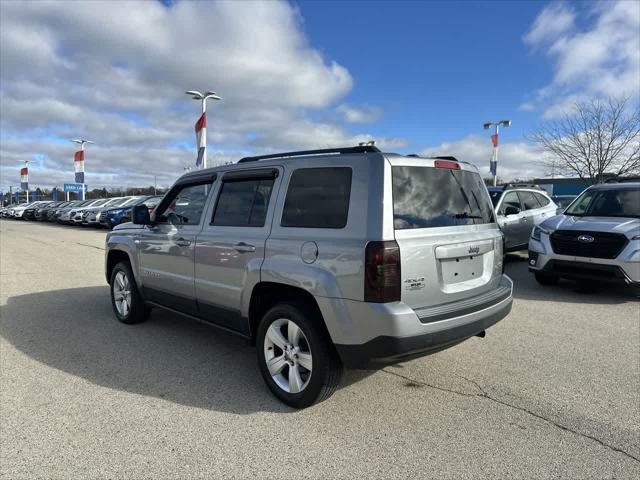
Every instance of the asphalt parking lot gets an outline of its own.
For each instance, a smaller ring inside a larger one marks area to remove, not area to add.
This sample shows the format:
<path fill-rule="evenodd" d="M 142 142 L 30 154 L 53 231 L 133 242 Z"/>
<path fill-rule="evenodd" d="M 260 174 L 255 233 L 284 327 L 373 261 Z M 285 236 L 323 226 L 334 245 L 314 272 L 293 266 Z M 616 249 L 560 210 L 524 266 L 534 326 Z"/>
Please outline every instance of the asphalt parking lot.
<path fill-rule="evenodd" d="M 374 372 L 347 372 L 341 388 L 327 401 L 304 411 L 291 410 L 271 396 L 258 373 L 254 349 L 238 338 L 166 312 L 155 311 L 148 322 L 134 326 L 120 325 L 113 316 L 103 272 L 104 231 L 16 221 L 0 221 L 1 478 L 487 478 L 636 478 L 640 477 L 640 304 L 630 291 L 620 287 L 583 292 L 566 281 L 555 287 L 540 288 L 526 269 L 524 257 L 510 255 L 506 270 L 516 283 L 512 315 L 488 331 L 485 339 L 473 338 L 449 350 Z"/>

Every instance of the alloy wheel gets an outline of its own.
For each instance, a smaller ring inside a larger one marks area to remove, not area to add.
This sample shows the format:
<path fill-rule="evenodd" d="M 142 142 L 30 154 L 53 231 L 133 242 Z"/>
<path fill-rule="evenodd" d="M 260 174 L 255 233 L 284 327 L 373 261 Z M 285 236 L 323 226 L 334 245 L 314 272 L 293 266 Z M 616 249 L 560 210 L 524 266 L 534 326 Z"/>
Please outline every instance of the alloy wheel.
<path fill-rule="evenodd" d="M 312 374 L 312 354 L 308 340 L 301 328 L 295 323 L 289 319 L 281 318 L 273 321 L 267 330 L 264 341 L 264 354 L 267 368 L 274 382 L 285 392 L 294 394 L 302 392 L 307 386 Z"/>
<path fill-rule="evenodd" d="M 131 309 L 131 292 L 129 280 L 124 271 L 118 271 L 115 276 L 113 286 L 113 296 L 116 308 L 119 314 L 123 317 L 127 317 Z"/>

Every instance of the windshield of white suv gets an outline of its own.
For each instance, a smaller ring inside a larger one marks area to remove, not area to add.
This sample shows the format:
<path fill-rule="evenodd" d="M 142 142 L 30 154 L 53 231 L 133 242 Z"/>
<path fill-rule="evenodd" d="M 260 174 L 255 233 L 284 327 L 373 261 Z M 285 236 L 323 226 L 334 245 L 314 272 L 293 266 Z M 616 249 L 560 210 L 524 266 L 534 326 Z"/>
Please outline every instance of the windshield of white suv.
<path fill-rule="evenodd" d="M 494 223 L 493 207 L 481 178 L 477 173 L 455 169 L 406 166 L 397 166 L 392 168 L 393 184 L 394 226 L 396 230 Z"/>
<path fill-rule="evenodd" d="M 487 189 L 493 205 L 495 209 L 504 191 L 502 188 L 498 189 L 495 187 L 492 187 Z"/>
<path fill-rule="evenodd" d="M 627 217 L 640 218 L 640 188 L 621 188 L 619 189 L 599 189 L 587 190 L 563 213 L 573 216 Z"/>

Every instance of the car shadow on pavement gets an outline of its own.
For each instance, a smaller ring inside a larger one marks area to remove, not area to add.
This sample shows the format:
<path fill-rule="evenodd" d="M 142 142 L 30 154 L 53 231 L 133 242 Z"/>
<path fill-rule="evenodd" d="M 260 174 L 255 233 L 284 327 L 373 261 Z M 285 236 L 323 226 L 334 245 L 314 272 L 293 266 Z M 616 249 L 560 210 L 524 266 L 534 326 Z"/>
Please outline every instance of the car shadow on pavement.
<path fill-rule="evenodd" d="M 123 325 L 116 320 L 111 309 L 108 286 L 47 291 L 10 297 L 1 308 L 0 335 L 20 351 L 39 362 L 105 387 L 158 398 L 184 405 L 238 414 L 248 414 L 259 411 L 290 413 L 296 411 L 281 403 L 270 393 L 258 371 L 255 349 L 245 339 L 178 315 L 155 308 L 147 322 L 135 325 Z M 368 371 L 354 372 L 346 371 L 341 387 L 354 383 L 373 373 Z"/>
<path fill-rule="evenodd" d="M 624 284 L 618 284 L 602 282 L 598 283 L 582 283 L 561 279 L 556 285 L 546 286 L 538 284 L 533 274 L 528 271 L 527 258 L 526 254 L 507 254 L 505 264 L 505 273 L 514 281 L 514 301 L 521 299 L 540 301 L 548 301 L 584 304 L 600 304 L 611 305 L 638 301 L 638 297 L 631 287 Z"/>

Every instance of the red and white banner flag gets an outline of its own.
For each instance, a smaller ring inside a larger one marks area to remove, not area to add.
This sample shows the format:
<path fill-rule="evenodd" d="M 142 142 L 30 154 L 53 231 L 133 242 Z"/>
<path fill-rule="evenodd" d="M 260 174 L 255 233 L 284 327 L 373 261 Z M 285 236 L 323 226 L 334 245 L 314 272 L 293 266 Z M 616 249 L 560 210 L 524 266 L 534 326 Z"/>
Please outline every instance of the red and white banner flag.
<path fill-rule="evenodd" d="M 75 179 L 75 183 L 84 183 L 84 150 L 76 151 L 74 155 Z"/>
<path fill-rule="evenodd" d="M 197 155 L 196 166 L 202 166 L 206 147 L 206 112 L 204 112 L 195 125 L 195 129 L 197 142 Z"/>
<path fill-rule="evenodd" d="M 28 190 L 28 169 L 27 167 L 23 167 L 20 171 L 20 175 L 21 189 L 26 190 Z"/>
<path fill-rule="evenodd" d="M 494 147 L 497 147 L 498 145 L 498 134 L 495 134 L 491 136 L 491 139 Z"/>

